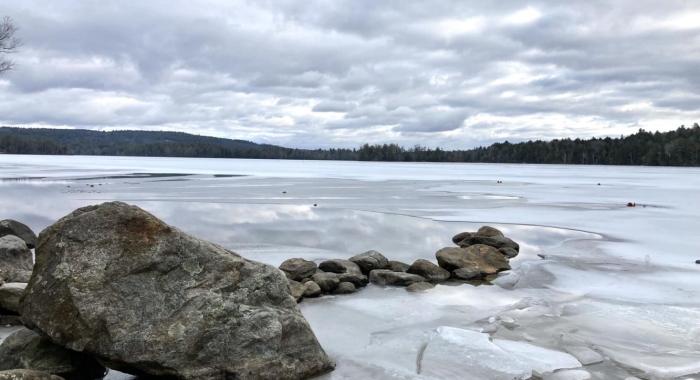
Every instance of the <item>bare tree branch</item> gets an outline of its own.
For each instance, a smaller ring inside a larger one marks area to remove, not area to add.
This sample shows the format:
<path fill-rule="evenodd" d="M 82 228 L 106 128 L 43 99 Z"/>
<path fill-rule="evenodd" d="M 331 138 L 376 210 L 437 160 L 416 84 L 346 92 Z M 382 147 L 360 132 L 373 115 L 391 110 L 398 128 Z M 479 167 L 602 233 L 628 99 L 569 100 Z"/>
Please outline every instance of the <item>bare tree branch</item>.
<path fill-rule="evenodd" d="M 10 70 L 14 67 L 14 63 L 9 59 L 7 58 L 7 54 L 13 53 L 21 44 L 20 40 L 15 37 L 16 32 L 18 29 L 11 18 L 6 16 L 0 22 L 0 74 Z"/>

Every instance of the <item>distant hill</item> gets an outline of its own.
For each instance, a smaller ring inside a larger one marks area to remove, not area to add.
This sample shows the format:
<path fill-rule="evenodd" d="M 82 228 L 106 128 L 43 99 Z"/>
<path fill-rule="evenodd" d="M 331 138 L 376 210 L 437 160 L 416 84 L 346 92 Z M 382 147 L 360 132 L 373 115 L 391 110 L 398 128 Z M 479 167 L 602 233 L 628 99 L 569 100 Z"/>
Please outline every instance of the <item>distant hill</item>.
<path fill-rule="evenodd" d="M 568 139 L 514 143 L 505 142 L 472 149 L 450 151 L 417 147 L 406 149 L 395 144 L 371 145 L 366 144 L 357 149 L 295 149 L 266 144 L 196 135 L 178 132 L 140 131 L 101 131 L 66 129 L 43 129 L 0 127 L 0 153 L 15 154 L 146 156 L 181 157 L 246 158 L 333 160 L 463 162 L 568 164 L 700 166 L 700 127 L 697 123 L 689 129 L 683 126 L 673 131 L 652 133 L 642 130 L 632 135 L 618 138 Z"/>

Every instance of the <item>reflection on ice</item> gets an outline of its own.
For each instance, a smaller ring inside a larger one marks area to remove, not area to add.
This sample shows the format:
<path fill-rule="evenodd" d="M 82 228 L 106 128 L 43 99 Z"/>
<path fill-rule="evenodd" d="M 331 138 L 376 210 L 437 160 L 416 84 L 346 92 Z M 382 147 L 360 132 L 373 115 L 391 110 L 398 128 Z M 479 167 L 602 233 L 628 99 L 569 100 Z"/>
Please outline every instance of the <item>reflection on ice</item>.
<path fill-rule="evenodd" d="M 22 220 L 38 231 L 77 207 L 108 200 L 121 200 L 137 204 L 181 229 L 234 250 L 250 258 L 276 265 L 289 257 L 302 257 L 316 261 L 345 257 L 374 248 L 392 259 L 409 263 L 418 258 L 433 259 L 438 248 L 451 245 L 451 235 L 491 223 L 522 244 L 520 254 L 492 285 L 440 285 L 422 294 L 408 293 L 400 288 L 382 288 L 371 285 L 356 294 L 305 300 L 300 306 L 323 345 L 337 361 L 339 367 L 325 379 L 389 378 L 402 379 L 473 378 L 477 379 L 525 378 L 535 371 L 545 379 L 613 379 L 634 376 L 643 379 L 685 379 L 700 371 L 700 266 L 695 265 L 700 244 L 700 170 L 683 168 L 641 168 L 491 165 L 302 162 L 120 158 L 21 157 L 0 155 L 0 178 L 34 177 L 30 180 L 0 182 L 0 217 Z M 173 178 L 132 173 L 191 174 Z M 624 207 L 628 201 L 664 207 Z"/>

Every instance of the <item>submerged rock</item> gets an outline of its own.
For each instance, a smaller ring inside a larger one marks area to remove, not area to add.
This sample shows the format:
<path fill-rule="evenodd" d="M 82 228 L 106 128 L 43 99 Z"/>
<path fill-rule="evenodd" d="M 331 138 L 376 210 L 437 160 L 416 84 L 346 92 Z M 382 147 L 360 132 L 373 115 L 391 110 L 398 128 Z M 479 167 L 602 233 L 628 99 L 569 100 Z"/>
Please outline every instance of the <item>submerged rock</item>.
<path fill-rule="evenodd" d="M 128 373 L 184 379 L 303 379 L 331 370 L 334 365 L 324 352 L 289 292 L 287 280 L 281 271 L 271 266 L 248 260 L 219 246 L 190 236 L 164 223 L 142 209 L 119 202 L 112 202 L 78 209 L 40 233 L 35 269 L 21 305 L 21 314 L 30 327 L 41 330 L 57 343 L 71 349 L 95 355 L 111 368 Z"/>
<path fill-rule="evenodd" d="M 91 356 L 64 348 L 53 343 L 47 338 L 43 337 L 37 333 L 26 328 L 22 328 L 8 336 L 0 345 L 0 370 L 9 370 L 21 368 L 41 371 L 51 374 L 59 375 L 67 379 L 76 380 L 90 380 L 103 377 L 107 369 Z"/>
<path fill-rule="evenodd" d="M 497 273 L 501 271 L 510 269 L 507 258 L 496 249 L 487 245 L 478 244 L 463 248 L 447 247 L 438 251 L 436 255 L 439 265 L 446 270 L 451 271 L 462 268 L 467 268 L 475 271 L 477 267 L 481 275 L 488 275 Z"/>
<path fill-rule="evenodd" d="M 410 266 L 409 264 L 398 261 L 389 260 L 388 264 L 386 269 L 388 269 L 395 272 L 406 272 Z"/>
<path fill-rule="evenodd" d="M 0 371 L 0 380 L 66 380 L 62 377 L 50 374 L 45 372 L 27 369 L 12 369 L 14 370 Z"/>
<path fill-rule="evenodd" d="M 283 271 L 289 279 L 293 280 L 298 281 L 302 280 L 306 278 L 310 278 L 317 270 L 317 265 L 312 261 L 307 260 L 300 258 L 291 258 L 281 263 L 279 269 Z"/>
<path fill-rule="evenodd" d="M 0 314 L 4 311 L 14 313 L 19 313 L 20 300 L 24 292 L 24 290 L 27 284 L 25 283 L 7 283 L 0 286 Z"/>
<path fill-rule="evenodd" d="M 424 277 L 414 274 L 399 272 L 395 272 L 388 270 L 377 269 L 370 272 L 369 278 L 372 283 L 383 286 L 389 285 L 398 286 L 407 286 L 414 283 L 427 281 Z"/>
<path fill-rule="evenodd" d="M 418 259 L 411 265 L 407 271 L 407 273 L 417 274 L 425 278 L 430 282 L 441 282 L 447 280 L 450 276 L 450 272 L 431 262 L 427 260 L 423 259 Z"/>
<path fill-rule="evenodd" d="M 32 249 L 35 248 L 37 241 L 37 236 L 29 227 L 24 224 L 14 220 L 10 219 L 7 219 L 0 221 L 0 237 L 9 235 L 13 235 L 18 237 L 24 241 L 28 248 Z"/>
<path fill-rule="evenodd" d="M 32 254 L 23 239 L 13 235 L 0 236 L 0 277 L 6 282 L 28 282 L 31 275 L 33 265 Z"/>
<path fill-rule="evenodd" d="M 379 251 L 372 250 L 353 256 L 349 260 L 353 262 L 359 266 L 363 274 L 368 274 L 371 270 L 378 269 L 385 269 L 388 265 L 388 259 L 383 255 Z"/>

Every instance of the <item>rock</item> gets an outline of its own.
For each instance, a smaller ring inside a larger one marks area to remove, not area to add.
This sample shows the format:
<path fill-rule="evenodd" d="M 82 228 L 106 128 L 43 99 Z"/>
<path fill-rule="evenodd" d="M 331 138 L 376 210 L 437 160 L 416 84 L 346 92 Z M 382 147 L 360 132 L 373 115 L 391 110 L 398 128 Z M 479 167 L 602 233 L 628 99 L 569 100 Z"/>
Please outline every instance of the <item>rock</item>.
<path fill-rule="evenodd" d="M 304 293 L 303 292 L 304 297 L 311 298 L 320 296 L 322 293 L 321 287 L 315 282 L 313 281 L 309 281 L 305 283 L 304 284 L 305 288 Z"/>
<path fill-rule="evenodd" d="M 441 282 L 447 280 L 450 276 L 450 272 L 431 262 L 427 260 L 423 259 L 418 259 L 411 265 L 407 271 L 407 273 L 417 274 L 425 278 L 430 282 Z"/>
<path fill-rule="evenodd" d="M 337 294 L 348 294 L 356 292 L 357 290 L 354 284 L 350 282 L 340 282 L 334 293 Z"/>
<path fill-rule="evenodd" d="M 141 209 L 118 201 L 78 209 L 46 229 L 39 236 L 34 272 L 25 292 L 20 311 L 24 320 L 31 328 L 40 330 L 61 346 L 96 356 L 110 368 L 132 374 L 190 379 L 298 379 L 312 377 L 332 369 L 334 365 L 324 352 L 289 292 L 287 280 L 281 271 L 271 266 L 248 260 L 219 246 L 190 236 L 164 223 Z"/>
<path fill-rule="evenodd" d="M 390 285 L 399 286 L 406 286 L 418 282 L 426 282 L 425 278 L 421 276 L 413 274 L 401 272 L 395 272 L 388 270 L 378 269 L 370 272 L 369 280 L 373 283 L 382 286 Z"/>
<path fill-rule="evenodd" d="M 14 220 L 8 219 L 0 221 L 0 237 L 8 235 L 13 235 L 18 237 L 24 241 L 28 248 L 32 249 L 36 247 L 37 241 L 37 236 L 29 227 L 24 224 Z"/>
<path fill-rule="evenodd" d="M 294 299 L 298 302 L 300 302 L 304 295 L 306 288 L 305 284 L 302 283 L 297 281 L 291 280 L 289 280 L 289 287 L 290 293 Z"/>
<path fill-rule="evenodd" d="M 24 290 L 27 284 L 25 283 L 7 283 L 0 286 L 0 314 L 3 311 L 8 311 L 14 313 L 19 313 L 20 300 L 24 292 Z"/>
<path fill-rule="evenodd" d="M 470 238 L 475 234 L 471 232 L 462 232 L 453 236 L 452 239 L 453 243 L 458 244 L 462 241 L 468 238 Z"/>
<path fill-rule="evenodd" d="M 410 266 L 410 265 L 399 261 L 395 261 L 389 260 L 388 264 L 386 269 L 388 269 L 395 272 L 406 272 Z"/>
<path fill-rule="evenodd" d="M 476 233 L 476 235 L 488 237 L 505 237 L 505 235 L 499 230 L 493 227 L 489 226 L 482 226 Z"/>
<path fill-rule="evenodd" d="M 362 273 L 360 267 L 352 261 L 340 259 L 334 259 L 332 260 L 328 260 L 323 262 L 319 265 L 319 269 L 325 272 L 338 273 Z"/>
<path fill-rule="evenodd" d="M 418 282 L 411 284 L 406 287 L 406 290 L 410 292 L 422 292 L 426 291 L 435 287 L 435 285 L 429 282 Z"/>
<path fill-rule="evenodd" d="M 322 272 L 318 272 L 312 276 L 312 280 L 320 287 L 323 293 L 332 293 L 336 289 L 340 282 L 337 274 L 333 273 Z"/>
<path fill-rule="evenodd" d="M 480 278 L 482 275 L 480 268 L 476 265 L 472 264 L 461 268 L 456 269 L 452 271 L 452 277 L 462 280 L 470 280 Z"/>
<path fill-rule="evenodd" d="M 33 331 L 26 328 L 22 328 L 9 335 L 0 345 L 0 371 L 21 368 L 35 370 L 57 375 L 71 379 L 81 379 L 90 380 L 103 377 L 107 369 L 91 356 L 81 353 L 69 350 L 53 343 L 48 339 Z"/>
<path fill-rule="evenodd" d="M 511 247 L 502 247 L 504 248 L 500 248 L 499 250 L 505 257 L 509 259 L 513 258 L 517 256 L 519 252 Z"/>
<path fill-rule="evenodd" d="M 493 247 L 497 249 L 504 248 L 511 248 L 518 252 L 519 252 L 519 244 L 510 239 L 506 237 L 492 237 L 475 235 L 460 242 L 458 244 L 460 247 L 465 248 L 472 245 L 480 244 L 487 245 Z"/>
<path fill-rule="evenodd" d="M 696 260 L 695 259 L 695 264 L 700 264 L 700 259 Z"/>
<path fill-rule="evenodd" d="M 360 273 L 352 273 L 345 273 L 337 274 L 338 280 L 341 282 L 349 282 L 353 284 L 357 288 L 363 287 L 367 285 L 369 281 L 367 276 Z"/>
<path fill-rule="evenodd" d="M 64 380 L 64 378 L 44 372 L 27 369 L 12 369 L 14 370 L 0 371 L 0 380 Z"/>
<path fill-rule="evenodd" d="M 299 281 L 306 278 L 310 278 L 317 270 L 317 266 L 314 262 L 310 261 L 300 258 L 292 258 L 284 261 L 278 268 L 283 271 L 289 279 Z"/>
<path fill-rule="evenodd" d="M 31 275 L 33 265 L 31 252 L 24 241 L 19 237 L 12 235 L 0 236 L 0 277 L 6 282 L 28 282 Z"/>
<path fill-rule="evenodd" d="M 23 323 L 20 316 L 18 315 L 1 315 L 0 313 L 0 327 L 3 326 L 19 326 L 23 325 Z"/>
<path fill-rule="evenodd" d="M 458 248 L 450 247 L 439 250 L 436 255 L 439 265 L 443 268 L 452 271 L 461 268 L 468 268 L 471 270 L 478 268 L 481 275 L 488 275 L 497 273 L 504 270 L 510 269 L 507 259 L 497 249 L 486 245 L 478 244 L 463 248 Z"/>
<path fill-rule="evenodd" d="M 379 251 L 372 250 L 353 256 L 349 260 L 353 262 L 359 266 L 363 274 L 368 274 L 371 270 L 378 269 L 383 269 L 387 268 L 388 264 L 388 259 L 383 255 Z"/>

